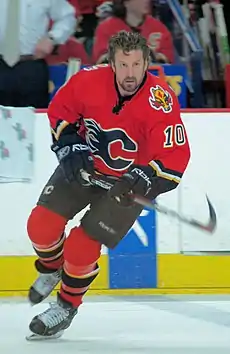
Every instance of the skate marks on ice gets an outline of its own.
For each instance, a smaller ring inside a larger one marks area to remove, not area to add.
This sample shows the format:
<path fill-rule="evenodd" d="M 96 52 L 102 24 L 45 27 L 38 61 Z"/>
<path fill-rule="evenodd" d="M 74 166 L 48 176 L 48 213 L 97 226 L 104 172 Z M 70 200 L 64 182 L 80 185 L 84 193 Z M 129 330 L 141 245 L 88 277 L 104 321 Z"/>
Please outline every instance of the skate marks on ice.
<path fill-rule="evenodd" d="M 48 353 L 51 349 L 55 354 L 90 353 L 98 354 L 137 353 L 155 354 L 189 353 L 204 354 L 208 353 L 229 354 L 230 348 L 230 300 L 220 301 L 211 301 L 187 299 L 183 297 L 175 299 L 166 296 L 164 301 L 155 301 L 153 297 L 147 300 L 135 298 L 123 300 L 115 299 L 108 301 L 93 301 L 89 299 L 82 307 L 71 326 L 60 339 L 45 341 L 27 342 L 24 337 L 29 333 L 28 325 L 33 316 L 47 308 L 47 303 L 32 307 L 25 303 L 12 301 L 0 303 L 1 322 L 0 327 L 0 345 L 1 353 L 12 354 L 16 349 L 24 354 L 39 354 L 43 351 Z M 224 318 L 223 322 L 219 318 Z"/>

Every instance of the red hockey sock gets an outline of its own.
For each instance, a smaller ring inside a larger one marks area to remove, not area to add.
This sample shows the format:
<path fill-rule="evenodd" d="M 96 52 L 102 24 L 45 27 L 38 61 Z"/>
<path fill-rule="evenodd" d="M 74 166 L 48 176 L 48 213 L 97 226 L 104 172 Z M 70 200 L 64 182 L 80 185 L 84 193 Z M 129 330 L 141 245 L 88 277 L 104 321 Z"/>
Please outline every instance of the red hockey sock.
<path fill-rule="evenodd" d="M 39 257 L 39 261 L 45 268 L 50 269 L 57 269 L 61 267 L 63 263 L 63 248 L 65 239 L 65 235 L 64 231 L 67 220 L 61 216 L 49 210 L 42 206 L 36 206 L 32 211 L 29 217 L 27 224 L 27 228 L 29 237 L 32 242 L 33 247 L 35 251 Z"/>
<path fill-rule="evenodd" d="M 81 305 L 83 296 L 87 291 L 91 283 L 95 279 L 99 272 L 99 268 L 97 262 L 100 256 L 101 244 L 89 238 L 82 227 L 78 227 L 71 230 L 70 234 L 65 243 L 64 250 L 64 264 L 62 276 L 62 281 L 61 288 L 60 292 L 62 297 L 67 301 L 71 302 L 74 307 L 77 307 Z"/>

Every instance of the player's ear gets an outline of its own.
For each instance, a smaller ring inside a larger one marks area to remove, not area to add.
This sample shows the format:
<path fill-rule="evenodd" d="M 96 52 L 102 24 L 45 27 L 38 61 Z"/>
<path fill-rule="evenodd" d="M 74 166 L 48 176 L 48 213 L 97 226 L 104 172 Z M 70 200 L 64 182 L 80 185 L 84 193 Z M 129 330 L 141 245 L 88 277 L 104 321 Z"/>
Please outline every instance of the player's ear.
<path fill-rule="evenodd" d="M 110 64 L 113 71 L 115 74 L 115 66 L 113 61 L 111 61 Z"/>
<path fill-rule="evenodd" d="M 148 69 L 149 65 L 149 61 L 147 60 L 145 60 L 144 70 L 146 71 Z"/>

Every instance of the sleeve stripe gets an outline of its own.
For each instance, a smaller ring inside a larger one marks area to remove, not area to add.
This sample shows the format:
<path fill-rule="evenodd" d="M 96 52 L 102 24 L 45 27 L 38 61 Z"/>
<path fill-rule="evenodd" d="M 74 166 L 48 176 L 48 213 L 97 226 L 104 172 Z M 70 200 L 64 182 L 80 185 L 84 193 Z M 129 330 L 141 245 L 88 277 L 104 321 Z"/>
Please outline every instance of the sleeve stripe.
<path fill-rule="evenodd" d="M 163 178 L 173 181 L 179 184 L 181 180 L 182 174 L 182 173 L 164 168 L 163 164 L 159 161 L 156 161 L 152 160 L 149 164 L 156 172 L 157 176 Z"/>
<path fill-rule="evenodd" d="M 57 141 L 59 139 L 61 132 L 70 124 L 66 121 L 61 121 L 56 128 L 56 129 L 51 128 L 51 131 Z"/>

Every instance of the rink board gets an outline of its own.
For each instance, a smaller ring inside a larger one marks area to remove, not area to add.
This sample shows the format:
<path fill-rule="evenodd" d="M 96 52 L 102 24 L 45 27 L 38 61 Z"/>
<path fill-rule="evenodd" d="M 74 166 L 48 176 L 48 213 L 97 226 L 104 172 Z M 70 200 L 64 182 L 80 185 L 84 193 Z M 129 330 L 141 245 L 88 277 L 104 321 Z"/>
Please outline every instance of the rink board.
<path fill-rule="evenodd" d="M 102 255 L 100 262 L 100 273 L 92 285 L 89 294 L 133 295 L 170 294 L 190 294 L 194 293 L 213 294 L 226 294 L 230 293 L 230 288 L 228 272 L 230 268 L 230 261 L 229 257 L 199 256 L 161 254 L 157 256 L 157 282 L 156 287 L 146 287 L 142 279 L 146 279 L 146 286 L 153 280 L 154 269 L 148 269 L 147 274 L 143 275 L 146 270 L 141 268 L 135 255 L 132 266 L 138 268 L 137 276 L 132 278 L 132 272 L 129 273 L 133 280 L 132 284 L 128 279 L 126 287 L 123 280 L 122 286 L 115 282 L 113 270 L 110 272 L 108 259 L 108 255 Z M 34 256 L 22 257 L 5 256 L 0 258 L 0 296 L 11 296 L 26 295 L 31 284 L 35 280 L 36 274 L 33 265 L 35 258 Z M 126 279 L 128 270 L 129 272 L 131 265 L 125 269 L 120 269 L 120 276 Z M 142 287 L 140 287 L 140 277 L 142 280 Z M 110 287 L 110 276 L 112 283 Z"/>
<path fill-rule="evenodd" d="M 144 210 L 125 238 L 114 250 L 104 250 L 100 262 L 100 273 L 92 285 L 89 294 L 157 294 L 190 293 L 230 293 L 230 279 L 229 275 L 230 261 L 228 254 L 230 247 L 230 215 L 229 200 L 230 190 L 225 190 L 229 183 L 229 174 L 228 167 L 225 162 L 229 160 L 230 152 L 230 145 L 222 142 L 227 141 L 230 128 L 230 113 L 192 113 L 183 113 L 183 119 L 190 137 L 192 156 L 192 162 L 185 173 L 181 186 L 175 190 L 159 198 L 159 203 L 182 214 L 203 220 L 207 220 L 207 206 L 205 200 L 205 193 L 209 196 L 217 212 L 218 227 L 214 234 L 210 235 L 183 224 L 175 220 L 152 211 Z M 0 228 L 1 241 L 0 254 L 0 295 L 26 294 L 36 275 L 33 264 L 35 256 L 26 232 L 26 222 L 29 214 L 37 199 L 44 184 L 57 163 L 54 155 L 50 150 L 50 132 L 45 114 L 38 114 L 36 124 L 35 147 L 35 174 L 33 183 L 24 184 L 16 183 L 0 184 L 0 213 L 1 217 Z M 218 161 L 218 166 L 222 166 L 221 182 L 219 169 L 213 165 L 213 161 Z M 219 255 L 208 255 L 210 251 L 218 251 Z M 72 225 L 76 225 L 77 220 L 73 220 Z M 224 146 L 221 151 L 215 148 Z"/>

